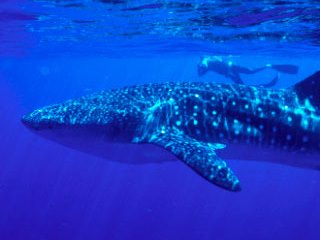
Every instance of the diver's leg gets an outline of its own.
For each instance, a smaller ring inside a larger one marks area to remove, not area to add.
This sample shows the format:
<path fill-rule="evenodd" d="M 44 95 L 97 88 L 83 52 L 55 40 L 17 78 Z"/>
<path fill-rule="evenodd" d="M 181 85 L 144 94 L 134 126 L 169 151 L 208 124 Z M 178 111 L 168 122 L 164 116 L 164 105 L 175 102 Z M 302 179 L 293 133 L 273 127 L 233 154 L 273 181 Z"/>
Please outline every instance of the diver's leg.
<path fill-rule="evenodd" d="M 276 85 L 279 80 L 279 74 L 277 74 L 276 77 L 273 78 L 269 83 L 263 84 L 260 86 L 267 87 L 272 87 Z"/>
<path fill-rule="evenodd" d="M 232 70 L 240 74 L 240 73 L 245 74 L 254 74 L 263 70 L 269 67 L 267 66 L 262 67 L 258 68 L 252 69 L 246 67 L 238 66 L 233 66 L 233 69 Z"/>
<path fill-rule="evenodd" d="M 225 76 L 229 77 L 234 83 L 239 84 L 244 84 L 244 83 L 241 78 L 239 74 L 237 73 L 231 73 Z"/>

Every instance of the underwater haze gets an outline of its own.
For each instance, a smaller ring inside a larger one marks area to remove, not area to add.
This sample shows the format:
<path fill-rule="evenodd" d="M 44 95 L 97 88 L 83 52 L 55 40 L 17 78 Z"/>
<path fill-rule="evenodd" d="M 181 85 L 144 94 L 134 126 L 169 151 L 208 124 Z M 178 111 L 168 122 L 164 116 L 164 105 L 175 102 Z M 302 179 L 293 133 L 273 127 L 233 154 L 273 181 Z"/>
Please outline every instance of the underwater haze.
<path fill-rule="evenodd" d="M 103 240 L 133 240 L 140 239 L 163 240 L 179 239 L 192 240 L 228 240 L 235 239 L 256 240 L 297 239 L 320 240 L 320 171 L 258 161 L 228 160 L 228 164 L 240 179 L 242 190 L 238 193 L 219 188 L 205 180 L 180 161 L 174 159 L 152 162 L 154 158 L 169 158 L 164 154 L 141 149 L 130 163 L 126 163 L 77 151 L 36 135 L 21 123 L 21 116 L 38 108 L 99 91 L 146 83 L 189 82 L 232 83 L 239 80 L 230 75 L 213 70 L 201 75 L 198 68 L 206 55 L 229 66 L 241 66 L 246 69 L 255 69 L 265 66 L 282 66 L 282 69 L 269 67 L 255 73 L 241 74 L 241 81 L 248 85 L 265 85 L 275 80 L 271 87 L 277 89 L 291 87 L 320 69 L 320 1 L 206 1 L 178 0 L 174 1 L 154 0 L 149 1 L 127 0 L 1 0 L 0 5 L 0 180 L 0 240 L 7 240 Z M 117 149 L 107 149 L 126 159 L 129 152 Z M 248 147 L 246 151 L 254 151 Z"/>

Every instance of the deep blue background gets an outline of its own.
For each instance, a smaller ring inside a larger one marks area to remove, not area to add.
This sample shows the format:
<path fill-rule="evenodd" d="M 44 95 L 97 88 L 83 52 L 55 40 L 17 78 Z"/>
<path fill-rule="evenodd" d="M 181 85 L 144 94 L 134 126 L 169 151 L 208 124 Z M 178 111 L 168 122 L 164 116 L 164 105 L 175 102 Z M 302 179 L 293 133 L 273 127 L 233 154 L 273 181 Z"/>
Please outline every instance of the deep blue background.
<path fill-rule="evenodd" d="M 237 194 L 220 189 L 204 180 L 180 162 L 138 165 L 127 165 L 110 161 L 81 153 L 41 138 L 28 131 L 20 122 L 21 115 L 38 107 L 75 97 L 98 90 L 148 82 L 179 81 L 229 81 L 219 76 L 211 73 L 200 80 L 196 74 L 196 65 L 199 60 L 200 55 L 174 56 L 143 58 L 1 58 L 0 63 L 0 232 L 0 239 L 10 240 L 23 239 L 51 240 L 62 239 L 181 239 L 221 240 L 238 239 L 299 239 L 318 240 L 320 235 L 320 172 L 261 162 L 227 161 L 241 180 L 243 190 Z M 295 76 L 281 75 L 280 82 L 277 87 L 289 86 L 302 79 L 318 68 L 314 59 L 288 58 L 277 56 L 270 57 L 244 56 L 235 60 L 243 65 L 257 66 L 267 63 L 292 63 L 300 65 L 300 73 Z M 253 79 L 251 76 L 249 82 L 273 78 L 274 72 L 265 72 Z"/>

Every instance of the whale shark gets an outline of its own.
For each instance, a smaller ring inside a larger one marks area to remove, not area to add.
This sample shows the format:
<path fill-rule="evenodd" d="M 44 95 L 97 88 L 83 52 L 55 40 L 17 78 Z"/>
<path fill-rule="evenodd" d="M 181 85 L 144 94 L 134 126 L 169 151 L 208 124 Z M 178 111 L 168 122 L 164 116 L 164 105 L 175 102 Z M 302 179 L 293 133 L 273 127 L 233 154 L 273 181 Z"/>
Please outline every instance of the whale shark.
<path fill-rule="evenodd" d="M 226 160 L 244 160 L 265 161 L 313 169 L 320 169 L 320 70 L 304 80 L 288 88 L 276 89 L 249 85 L 196 82 L 182 82 L 152 83 L 102 91 L 38 109 L 22 117 L 22 122 L 36 133 L 75 149 L 82 151 L 89 145 L 94 146 L 99 145 L 99 151 L 104 152 L 104 145 L 111 144 L 111 150 L 123 145 L 126 150 L 121 150 L 122 156 L 130 154 L 130 148 L 138 147 L 138 152 L 150 148 L 152 153 L 152 147 L 164 150 L 168 155 L 158 155 L 163 158 L 169 158 L 173 156 L 183 162 L 206 180 L 218 186 L 231 191 L 241 191 L 240 181 L 231 168 L 227 165 Z M 149 158 L 156 158 L 155 154 L 150 154 Z"/>

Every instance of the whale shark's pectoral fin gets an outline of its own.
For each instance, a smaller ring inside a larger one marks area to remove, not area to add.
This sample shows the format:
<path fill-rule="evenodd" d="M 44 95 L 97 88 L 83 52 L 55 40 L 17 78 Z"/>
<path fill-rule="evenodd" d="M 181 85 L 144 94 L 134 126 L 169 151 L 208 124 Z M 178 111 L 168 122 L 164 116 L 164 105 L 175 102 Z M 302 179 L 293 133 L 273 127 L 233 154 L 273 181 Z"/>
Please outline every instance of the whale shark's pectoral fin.
<path fill-rule="evenodd" d="M 231 169 L 227 165 L 225 161 L 218 157 L 215 151 L 216 149 L 220 149 L 226 146 L 222 144 L 213 144 L 201 142 L 189 137 L 182 133 L 177 133 L 159 132 L 161 133 L 154 134 L 149 141 L 149 142 L 160 146 L 171 152 L 194 170 L 200 175 L 206 179 L 210 182 L 220 187 L 233 191 L 240 191 L 240 184 L 238 179 Z"/>

